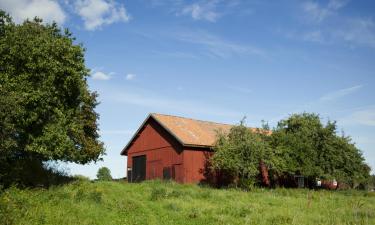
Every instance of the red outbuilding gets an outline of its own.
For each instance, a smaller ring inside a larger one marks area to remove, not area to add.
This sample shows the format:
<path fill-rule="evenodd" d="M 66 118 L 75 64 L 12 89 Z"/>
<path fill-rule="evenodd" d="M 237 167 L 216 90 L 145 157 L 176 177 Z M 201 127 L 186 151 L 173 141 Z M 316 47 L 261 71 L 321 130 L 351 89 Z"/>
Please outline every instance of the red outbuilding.
<path fill-rule="evenodd" d="M 172 179 L 180 183 L 198 183 L 207 180 L 207 159 L 212 153 L 212 148 L 216 140 L 217 131 L 228 132 L 232 125 L 217 123 L 186 118 L 175 116 L 151 113 L 145 120 L 126 146 L 121 152 L 121 155 L 127 156 L 127 176 L 129 182 L 133 182 L 152 179 Z"/>

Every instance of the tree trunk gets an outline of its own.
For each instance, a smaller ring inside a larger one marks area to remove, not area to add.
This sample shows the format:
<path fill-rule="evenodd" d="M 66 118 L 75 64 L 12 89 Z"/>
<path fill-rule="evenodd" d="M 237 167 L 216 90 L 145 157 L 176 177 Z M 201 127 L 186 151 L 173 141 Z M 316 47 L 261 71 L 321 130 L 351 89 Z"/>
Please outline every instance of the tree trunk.
<path fill-rule="evenodd" d="M 270 186 L 270 182 L 269 177 L 268 169 L 267 167 L 262 160 L 260 160 L 259 165 L 259 167 L 261 175 L 262 180 L 262 184 L 268 187 Z"/>

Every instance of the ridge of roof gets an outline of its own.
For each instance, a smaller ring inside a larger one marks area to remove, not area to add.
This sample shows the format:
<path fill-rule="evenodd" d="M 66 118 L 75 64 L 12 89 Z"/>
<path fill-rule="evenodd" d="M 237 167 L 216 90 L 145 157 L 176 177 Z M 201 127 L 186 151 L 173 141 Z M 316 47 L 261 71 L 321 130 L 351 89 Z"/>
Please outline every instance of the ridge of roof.
<path fill-rule="evenodd" d="M 201 122 L 207 123 L 211 123 L 221 125 L 235 126 L 237 124 L 221 123 L 212 121 L 197 119 L 192 118 L 188 117 L 174 115 L 159 113 L 150 113 L 150 115 L 158 115 L 172 117 L 178 118 L 191 120 Z M 249 128 L 251 128 L 250 126 Z"/>

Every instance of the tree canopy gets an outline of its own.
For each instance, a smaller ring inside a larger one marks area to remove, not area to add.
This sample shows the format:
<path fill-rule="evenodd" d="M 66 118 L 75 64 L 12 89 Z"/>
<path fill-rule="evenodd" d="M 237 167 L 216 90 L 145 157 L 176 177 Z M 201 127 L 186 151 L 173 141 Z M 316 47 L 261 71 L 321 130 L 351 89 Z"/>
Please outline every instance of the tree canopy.
<path fill-rule="evenodd" d="M 103 167 L 99 168 L 99 169 L 97 173 L 97 179 L 103 181 L 108 181 L 112 180 L 112 178 L 110 170 L 106 167 Z"/>
<path fill-rule="evenodd" d="M 250 178 L 255 182 L 260 173 L 259 166 L 260 161 L 265 163 L 271 175 L 274 182 L 283 177 L 292 177 L 295 175 L 302 175 L 312 180 L 316 178 L 325 179 L 335 179 L 340 182 L 348 184 L 353 187 L 367 182 L 369 178 L 370 167 L 365 162 L 361 152 L 355 145 L 348 136 L 338 134 L 337 129 L 336 122 L 329 121 L 324 125 L 318 115 L 311 113 L 303 113 L 301 114 L 293 114 L 289 118 L 280 121 L 270 134 L 261 130 L 253 131 L 246 127 L 242 121 L 239 125 L 233 127 L 228 134 L 218 133 L 216 146 L 214 147 L 215 153 L 212 158 L 212 168 L 216 170 L 224 170 L 231 174 L 240 178 Z"/>
<path fill-rule="evenodd" d="M 242 120 L 239 125 L 233 126 L 228 134 L 218 132 L 216 145 L 214 148 L 215 153 L 211 158 L 212 169 L 224 171 L 234 178 L 239 178 L 255 182 L 256 178 L 260 175 L 259 167 L 261 161 L 269 165 L 273 164 L 273 154 L 269 144 L 266 140 L 268 135 L 259 129 L 256 133 L 244 125 L 244 120 Z"/>
<path fill-rule="evenodd" d="M 98 127 L 97 123 L 98 115 L 95 111 L 97 94 L 90 91 L 86 80 L 89 75 L 89 70 L 85 67 L 84 48 L 79 44 L 75 44 L 75 39 L 67 29 L 62 32 L 56 23 L 45 24 L 38 18 L 18 24 L 13 23 L 11 18 L 4 12 L 0 10 L 0 146 L 0 159 L 3 166 L 0 170 L 6 170 L 5 165 L 10 165 L 18 160 L 31 159 L 40 161 L 59 160 L 84 164 L 91 161 L 97 161 L 104 152 L 103 143 L 99 141 Z"/>
<path fill-rule="evenodd" d="M 302 114 L 295 114 L 284 120 L 280 121 L 274 130 L 271 137 L 271 145 L 279 159 L 280 164 L 273 170 L 278 174 L 301 175 L 326 179 L 333 179 L 353 185 L 363 182 L 368 178 L 370 170 L 369 166 L 365 163 L 361 152 L 354 144 L 349 136 L 341 135 L 338 134 L 336 122 L 329 121 L 325 124 L 323 124 L 318 114 L 304 113 Z"/>

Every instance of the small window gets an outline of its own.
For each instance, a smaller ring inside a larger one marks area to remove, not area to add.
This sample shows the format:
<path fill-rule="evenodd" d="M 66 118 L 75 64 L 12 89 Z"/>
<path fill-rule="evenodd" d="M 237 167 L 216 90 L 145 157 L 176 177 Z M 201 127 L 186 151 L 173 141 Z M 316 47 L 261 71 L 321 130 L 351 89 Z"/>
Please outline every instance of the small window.
<path fill-rule="evenodd" d="M 171 171 L 170 167 L 164 167 L 163 170 L 163 178 L 164 180 L 168 180 L 171 179 Z"/>

